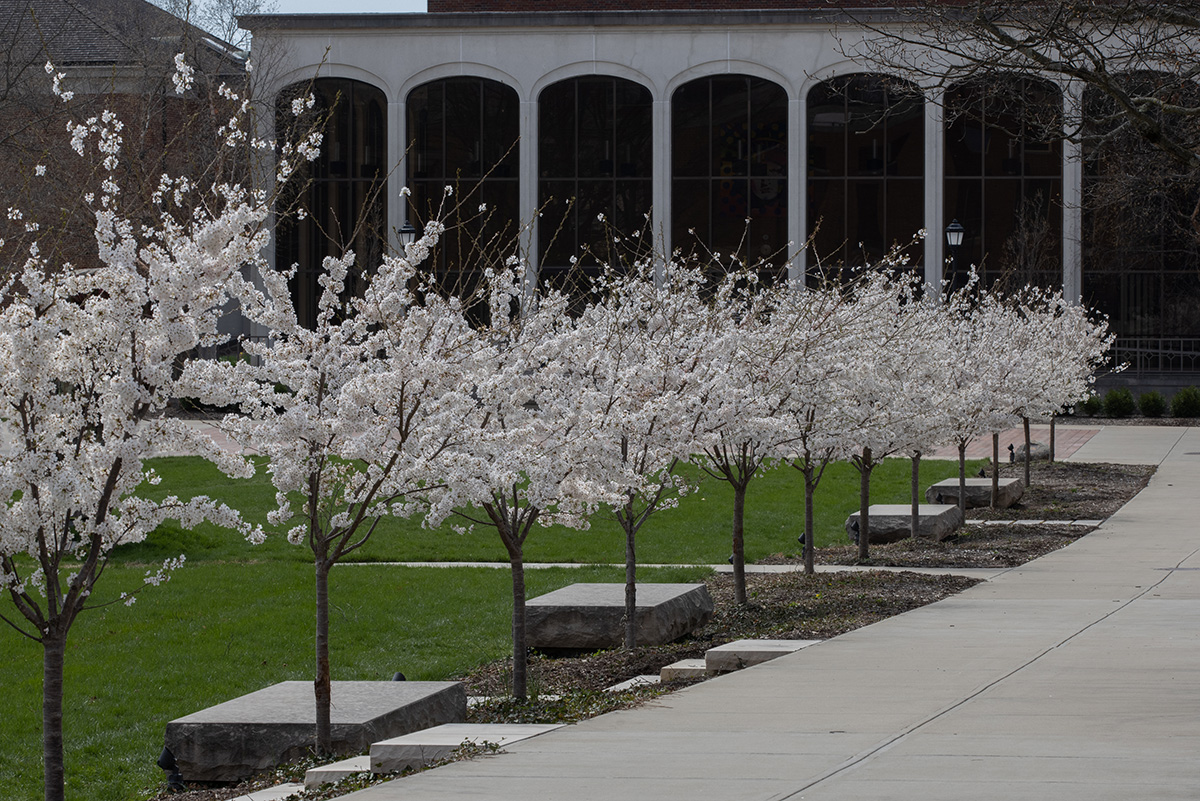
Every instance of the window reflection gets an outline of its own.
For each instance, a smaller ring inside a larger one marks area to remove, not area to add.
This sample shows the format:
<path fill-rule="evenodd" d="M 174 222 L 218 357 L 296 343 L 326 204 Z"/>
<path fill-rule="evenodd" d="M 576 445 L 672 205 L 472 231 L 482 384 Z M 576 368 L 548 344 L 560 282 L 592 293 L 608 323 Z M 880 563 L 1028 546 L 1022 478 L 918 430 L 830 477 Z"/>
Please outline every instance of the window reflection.
<path fill-rule="evenodd" d="M 809 265 L 862 265 L 876 262 L 894 246 L 908 244 L 924 225 L 923 212 L 924 182 L 924 134 L 923 99 L 915 85 L 901 80 L 873 74 L 857 74 L 826 81 L 810 90 L 807 103 L 808 143 L 808 229 L 814 233 Z"/>
<path fill-rule="evenodd" d="M 346 292 L 360 292 L 360 276 L 380 262 L 387 246 L 386 153 L 385 97 L 380 90 L 362 82 L 342 79 L 318 79 L 310 84 L 298 84 L 281 92 L 276 117 L 280 136 L 296 139 L 295 134 L 320 126 L 324 137 L 318 159 L 304 167 L 282 192 L 281 207 L 303 210 L 303 220 L 294 215 L 283 217 L 277 227 L 276 261 L 280 268 L 298 265 L 291 286 L 299 322 L 309 327 L 315 325 L 320 289 L 317 282 L 325 256 L 341 257 L 349 249 L 356 254 L 356 269 L 347 277 Z M 297 119 L 291 110 L 291 101 L 310 92 L 314 99 L 313 107 Z"/>
<path fill-rule="evenodd" d="M 1061 288 L 1062 95 L 1057 88 L 1047 82 L 1020 76 L 957 84 L 946 93 L 945 217 L 958 220 L 966 230 L 953 275 L 947 274 L 954 288 L 963 284 L 968 267 L 977 265 L 984 286 L 1000 285 L 1011 290 L 1027 284 Z"/>
<path fill-rule="evenodd" d="M 476 77 L 457 77 L 426 83 L 410 91 L 407 100 L 407 184 L 412 193 L 409 202 L 409 219 L 419 231 L 424 221 L 439 217 L 447 229 L 432 258 L 445 291 L 467 294 L 475 290 L 483 270 L 501 262 L 516 251 L 520 221 L 518 172 L 519 106 L 516 91 L 497 81 Z"/>
<path fill-rule="evenodd" d="M 1129 127 L 1127 115 L 1119 111 L 1115 100 L 1092 88 L 1084 94 L 1084 251 L 1083 290 L 1085 302 L 1109 316 L 1111 326 L 1122 339 L 1200 338 L 1200 318 L 1193 312 L 1200 303 L 1200 257 L 1192 219 L 1200 195 L 1190 170 Z M 1118 88 L 1133 97 L 1145 98 L 1151 121 L 1162 128 L 1165 137 L 1193 149 L 1200 144 L 1200 134 L 1187 116 L 1163 114 L 1157 104 L 1178 108 L 1193 108 L 1200 104 L 1200 86 L 1165 73 L 1139 72 L 1119 77 Z M 1133 352 L 1140 358 L 1151 358 L 1161 345 L 1148 343 Z M 1147 369 L 1161 369 L 1157 364 L 1134 364 Z"/>
<path fill-rule="evenodd" d="M 762 262 L 777 268 L 787 259 L 787 96 L 782 87 L 761 78 L 735 75 L 697 79 L 678 88 L 672 97 L 672 237 L 675 248 L 720 254 L 725 264 L 732 255 L 751 263 Z"/>
<path fill-rule="evenodd" d="M 629 80 L 605 76 L 590 76 L 562 81 L 544 89 L 539 98 L 539 201 L 542 212 L 539 225 L 540 279 L 548 285 L 572 289 L 584 275 L 595 274 L 601 264 L 617 264 L 624 258 L 637 258 L 651 237 L 647 216 L 651 209 L 652 153 L 652 100 L 649 90 Z"/>

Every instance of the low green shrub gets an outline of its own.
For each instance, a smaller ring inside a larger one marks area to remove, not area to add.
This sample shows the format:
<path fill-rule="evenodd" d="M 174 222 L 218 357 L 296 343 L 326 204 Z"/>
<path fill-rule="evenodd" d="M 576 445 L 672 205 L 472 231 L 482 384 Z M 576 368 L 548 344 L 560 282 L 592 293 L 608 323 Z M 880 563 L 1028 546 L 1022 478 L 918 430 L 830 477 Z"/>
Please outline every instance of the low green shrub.
<path fill-rule="evenodd" d="M 1123 418 L 1132 415 L 1136 408 L 1135 400 L 1130 390 L 1125 387 L 1120 387 L 1109 390 L 1104 397 L 1103 408 L 1106 415 L 1115 418 Z"/>
<path fill-rule="evenodd" d="M 1138 399 L 1139 410 L 1144 417 L 1153 418 L 1161 418 L 1166 410 L 1166 402 L 1161 393 L 1154 391 L 1150 391 L 1140 395 Z"/>
<path fill-rule="evenodd" d="M 1097 395 L 1091 395 L 1080 404 L 1080 410 L 1082 414 L 1089 416 L 1098 416 L 1103 410 L 1103 400 Z"/>
<path fill-rule="evenodd" d="M 1173 416 L 1183 418 L 1200 417 L 1200 389 L 1194 386 L 1190 386 L 1181 389 L 1173 397 L 1171 403 L 1171 412 Z"/>

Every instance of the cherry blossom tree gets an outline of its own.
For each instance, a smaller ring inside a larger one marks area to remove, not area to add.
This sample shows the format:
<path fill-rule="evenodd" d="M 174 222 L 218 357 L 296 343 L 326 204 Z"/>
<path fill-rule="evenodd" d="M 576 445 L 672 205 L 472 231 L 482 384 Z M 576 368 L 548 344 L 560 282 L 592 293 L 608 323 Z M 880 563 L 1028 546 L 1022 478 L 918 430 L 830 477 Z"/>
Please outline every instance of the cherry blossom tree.
<path fill-rule="evenodd" d="M 812 309 L 801 301 L 811 298 L 783 284 L 760 288 L 756 273 L 747 271 L 729 275 L 718 294 L 714 312 L 720 334 L 712 339 L 714 356 L 722 369 L 713 372 L 704 393 L 706 425 L 714 434 L 697 462 L 710 477 L 728 483 L 733 491 L 732 540 L 732 563 L 736 604 L 746 604 L 744 529 L 746 498 L 750 482 L 765 470 L 776 466 L 779 449 L 793 440 L 794 432 L 788 412 L 801 389 L 802 377 L 786 368 L 807 362 L 806 346 L 811 344 L 811 328 L 797 323 Z"/>
<path fill-rule="evenodd" d="M 970 441 L 981 435 L 1006 428 L 1014 422 L 1012 395 L 1015 364 L 1009 357 L 1014 320 L 1011 310 L 995 293 L 978 291 L 974 279 L 947 299 L 939 337 L 940 347 L 955 357 L 945 363 L 945 379 L 942 410 L 949 440 L 958 450 L 959 476 L 958 506 L 965 512 L 966 489 L 965 452 Z"/>
<path fill-rule="evenodd" d="M 524 568 L 524 546 L 536 524 L 588 528 L 590 516 L 602 502 L 616 502 L 595 471 L 604 463 L 596 458 L 592 426 L 596 418 L 586 406 L 574 368 L 578 361 L 563 352 L 573 344 L 567 297 L 555 292 L 531 296 L 524 287 L 524 265 L 514 259 L 503 269 L 486 269 L 490 324 L 480 333 L 491 349 L 477 371 L 468 379 L 473 404 L 456 418 L 455 446 L 448 453 L 440 491 L 431 498 L 426 522 L 436 526 L 453 515 L 470 523 L 495 528 L 508 554 L 512 574 L 513 696 L 523 701 L 527 694 L 527 653 Z"/>
<path fill-rule="evenodd" d="M 838 378 L 844 442 L 851 453 L 850 462 L 860 474 L 860 508 L 857 544 L 860 559 L 868 559 L 870 532 L 870 476 L 881 459 L 891 454 L 914 449 L 929 428 L 924 419 L 931 413 L 924 387 L 915 379 L 914 366 L 920 362 L 924 315 L 915 295 L 919 287 L 914 276 L 888 269 L 876 269 L 862 277 L 854 288 L 854 322 L 847 345 L 857 360 L 852 368 L 841 372 Z"/>
<path fill-rule="evenodd" d="M 848 331 L 853 322 L 852 304 L 841 288 L 828 283 L 806 290 L 789 287 L 778 294 L 771 317 L 772 339 L 783 347 L 776 368 L 787 391 L 782 397 L 776 413 L 781 420 L 782 429 L 776 453 L 802 474 L 804 480 L 805 514 L 802 552 L 806 573 L 814 573 L 814 496 L 825 469 L 832 460 L 843 457 L 836 377 L 853 364 L 853 355 L 848 350 Z"/>
<path fill-rule="evenodd" d="M 1011 350 L 1018 363 L 1013 380 L 1017 415 L 1022 419 L 1025 439 L 1024 482 L 1029 487 L 1031 450 L 1029 420 L 1049 417 L 1083 399 L 1090 393 L 1096 371 L 1101 367 L 1115 338 L 1108 330 L 1106 320 L 1096 317 L 1084 306 L 1067 302 L 1060 292 L 1029 287 L 1010 298 L 1014 316 L 1014 346 Z"/>
<path fill-rule="evenodd" d="M 702 446 L 702 414 L 706 376 L 720 365 L 712 358 L 711 344 L 721 331 L 713 305 L 703 299 L 703 272 L 681 264 L 667 264 L 662 280 L 656 280 L 653 261 L 637 261 L 625 275 L 609 274 L 597 282 L 598 299 L 585 308 L 570 333 L 571 374 L 578 380 L 576 405 L 593 417 L 585 429 L 593 435 L 596 454 L 586 458 L 596 469 L 597 479 L 607 487 L 605 504 L 625 535 L 625 648 L 635 648 L 637 637 L 636 598 L 636 536 L 654 512 L 675 506 L 689 486 L 674 470 Z"/>
<path fill-rule="evenodd" d="M 385 258 L 365 280 L 369 282 L 361 297 L 346 293 L 346 275 L 354 264 L 354 253 L 324 261 L 316 325 L 310 330 L 299 324 L 285 272 L 265 273 L 261 292 L 249 285 L 242 287 L 243 313 L 268 336 L 243 343 L 248 360 L 194 362 L 187 374 L 188 391 L 208 403 L 240 405 L 240 411 L 225 417 L 222 426 L 242 447 L 267 457 L 278 505 L 268 519 L 275 526 L 300 518 L 287 534 L 290 543 L 307 545 L 314 557 L 316 608 L 315 651 L 316 750 L 331 753 L 331 671 L 329 655 L 329 572 L 337 562 L 366 544 L 384 515 L 410 515 L 421 509 L 421 493 L 431 491 L 442 472 L 441 458 L 455 441 L 457 420 L 474 404 L 466 378 L 488 351 L 465 318 L 460 299 L 439 297 L 417 271 L 442 232 L 436 221 L 430 221 L 421 240 L 408 246 L 404 255 Z M 303 498 L 298 509 L 290 496 Z"/>
<path fill-rule="evenodd" d="M 12 604 L 0 608 L 0 619 L 42 646 L 45 798 L 54 801 L 64 797 L 63 720 L 63 674 L 68 634 L 81 613 L 113 601 L 97 600 L 96 590 L 115 547 L 140 541 L 162 521 L 173 517 L 189 528 L 206 519 L 258 539 L 232 509 L 205 497 L 149 501 L 134 494 L 140 484 L 158 479 L 144 461 L 165 447 L 201 453 L 231 475 L 247 476 L 253 467 L 160 413 L 177 394 L 177 364 L 194 348 L 219 342 L 219 320 L 239 267 L 256 263 L 267 240 L 267 195 L 240 185 L 195 186 L 188 178 L 163 175 L 153 199 L 154 224 L 132 221 L 125 208 L 145 200 L 122 195 L 124 124 L 108 111 L 69 126 L 70 143 L 80 161 L 38 166 L 33 181 L 56 169 L 75 174 L 94 217 L 95 266 L 85 268 L 56 263 L 38 247 L 39 221 L 26 217 L 15 202 L 8 206 L 3 254 L 17 267 L 0 289 L 0 443 L 0 589 Z M 183 557 L 146 572 L 145 585 L 161 584 Z M 70 101 L 63 75 L 47 64 L 58 98 Z M 176 87 L 185 92 L 191 71 L 177 59 Z M 228 89 L 225 96 L 237 107 L 240 99 Z M 119 599 L 132 604 L 136 595 L 124 592 Z"/>

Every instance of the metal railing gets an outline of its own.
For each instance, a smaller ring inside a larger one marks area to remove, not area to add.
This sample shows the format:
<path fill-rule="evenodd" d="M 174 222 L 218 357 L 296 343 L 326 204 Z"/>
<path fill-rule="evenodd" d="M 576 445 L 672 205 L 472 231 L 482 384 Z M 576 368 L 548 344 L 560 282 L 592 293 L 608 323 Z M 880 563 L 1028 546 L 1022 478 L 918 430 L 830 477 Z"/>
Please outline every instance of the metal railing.
<path fill-rule="evenodd" d="M 1114 367 L 1123 364 L 1127 365 L 1126 372 L 1133 375 L 1139 375 L 1147 373 L 1200 373 L 1200 338 L 1118 338 L 1112 350 L 1112 362 Z"/>

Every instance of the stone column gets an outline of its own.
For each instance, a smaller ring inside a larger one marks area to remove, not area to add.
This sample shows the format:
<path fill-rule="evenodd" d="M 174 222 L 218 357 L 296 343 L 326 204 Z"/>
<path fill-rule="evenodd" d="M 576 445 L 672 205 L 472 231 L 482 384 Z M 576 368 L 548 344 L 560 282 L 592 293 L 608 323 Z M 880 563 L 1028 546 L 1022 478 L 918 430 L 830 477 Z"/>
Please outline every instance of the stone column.
<path fill-rule="evenodd" d="M 1083 158 L 1082 145 L 1077 135 L 1069 135 L 1063 139 L 1062 168 L 1062 266 L 1063 296 L 1069 303 L 1079 303 L 1082 297 L 1082 208 Z M 1068 132 L 1079 132 L 1082 122 L 1083 84 L 1078 81 L 1070 81 L 1063 90 L 1064 110 L 1064 129 Z"/>
<path fill-rule="evenodd" d="M 407 184 L 407 159 L 406 104 L 401 100 L 390 98 L 388 104 L 386 142 L 387 154 L 386 165 L 391 170 L 387 178 L 386 196 L 387 220 L 387 238 L 389 249 L 398 253 L 401 246 L 398 233 L 408 218 L 409 208 L 409 198 L 401 196 L 401 191 Z"/>
<path fill-rule="evenodd" d="M 522 99 L 520 106 L 519 135 L 519 225 L 526 226 L 520 247 L 526 260 L 525 293 L 528 298 L 536 286 L 538 271 L 538 210 L 537 119 L 538 107 L 536 99 L 530 100 Z"/>
<path fill-rule="evenodd" d="M 672 206 L 671 201 L 672 186 L 671 113 L 670 96 L 654 99 L 652 110 L 652 200 L 651 241 L 658 245 L 664 258 L 669 258 L 672 246 L 671 225 Z M 656 279 L 662 281 L 665 262 L 661 257 L 655 265 Z"/>
<path fill-rule="evenodd" d="M 806 104 L 803 96 L 789 99 L 787 149 L 788 168 L 787 173 L 787 229 L 790 242 L 786 254 L 789 258 L 788 281 L 803 287 L 807 268 L 807 251 L 805 247 L 808 235 L 807 218 L 807 123 Z"/>
<path fill-rule="evenodd" d="M 945 139 L 944 124 L 944 112 L 945 90 L 940 87 L 925 88 L 924 116 L 925 126 L 924 225 L 926 232 L 924 247 L 924 269 L 926 285 L 940 288 L 945 266 L 945 227 L 947 223 L 944 210 Z"/>

